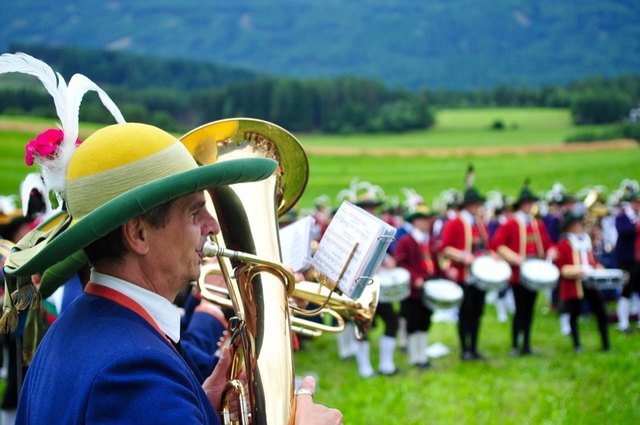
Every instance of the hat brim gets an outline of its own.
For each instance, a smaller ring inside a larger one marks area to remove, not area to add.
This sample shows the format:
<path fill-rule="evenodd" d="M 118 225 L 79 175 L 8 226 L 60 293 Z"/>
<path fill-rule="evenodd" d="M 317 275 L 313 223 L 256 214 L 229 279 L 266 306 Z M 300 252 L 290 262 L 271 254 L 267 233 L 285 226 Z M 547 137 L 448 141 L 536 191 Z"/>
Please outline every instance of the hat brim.
<path fill-rule="evenodd" d="M 486 198 L 482 196 L 479 197 L 470 199 L 463 201 L 461 205 L 462 207 L 475 204 L 483 204 L 486 202 Z"/>
<path fill-rule="evenodd" d="M 405 219 L 406 221 L 410 222 L 414 220 L 424 218 L 422 219 L 427 219 L 435 217 L 435 213 L 413 213 L 408 215 L 407 215 Z"/>
<path fill-rule="evenodd" d="M 383 203 L 382 201 L 370 200 L 362 200 L 364 201 L 355 202 L 354 205 L 355 205 L 362 208 L 367 207 L 377 207 L 382 205 Z"/>
<path fill-rule="evenodd" d="M 20 251 L 13 250 L 11 254 L 12 260 L 4 269 L 7 274 L 24 276 L 40 273 L 55 264 L 63 260 L 135 217 L 142 215 L 153 208 L 185 195 L 210 188 L 238 183 L 262 180 L 272 175 L 277 165 L 276 161 L 264 158 L 246 158 L 205 165 L 155 181 L 143 185 L 128 191 L 111 200 L 80 219 L 72 220 L 67 219 L 51 232 L 48 237 L 31 248 Z M 18 264 L 14 269 L 10 264 Z"/>

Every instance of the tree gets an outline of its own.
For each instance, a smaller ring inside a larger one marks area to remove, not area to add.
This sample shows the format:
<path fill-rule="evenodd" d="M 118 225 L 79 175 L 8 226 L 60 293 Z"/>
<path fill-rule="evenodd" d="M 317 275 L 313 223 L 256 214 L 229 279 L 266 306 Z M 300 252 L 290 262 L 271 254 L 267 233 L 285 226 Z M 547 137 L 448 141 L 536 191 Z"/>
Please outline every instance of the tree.
<path fill-rule="evenodd" d="M 571 105 L 571 111 L 574 123 L 578 125 L 612 123 L 622 121 L 626 116 L 633 105 L 631 98 L 625 93 L 615 90 L 611 90 L 603 91 L 592 91 L 575 97 Z"/>

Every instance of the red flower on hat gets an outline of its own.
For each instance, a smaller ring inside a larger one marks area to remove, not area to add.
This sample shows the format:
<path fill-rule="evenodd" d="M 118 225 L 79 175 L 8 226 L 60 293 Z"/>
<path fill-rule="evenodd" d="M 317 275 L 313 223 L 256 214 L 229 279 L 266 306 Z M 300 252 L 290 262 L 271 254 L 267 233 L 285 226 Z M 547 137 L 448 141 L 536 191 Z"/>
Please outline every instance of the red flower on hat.
<path fill-rule="evenodd" d="M 63 131 L 59 129 L 49 129 L 39 134 L 35 139 L 29 141 L 25 148 L 25 161 L 28 166 L 32 166 L 37 158 L 42 158 L 51 160 L 55 158 L 55 154 L 64 137 Z M 76 139 L 76 145 L 81 143 L 80 139 Z"/>

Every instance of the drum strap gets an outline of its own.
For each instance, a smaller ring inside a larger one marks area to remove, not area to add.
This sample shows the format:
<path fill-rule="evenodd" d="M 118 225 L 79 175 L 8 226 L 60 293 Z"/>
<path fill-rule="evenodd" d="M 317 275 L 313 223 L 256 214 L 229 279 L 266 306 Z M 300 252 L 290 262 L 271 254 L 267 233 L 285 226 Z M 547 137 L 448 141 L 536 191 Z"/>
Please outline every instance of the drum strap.
<path fill-rule="evenodd" d="M 465 242 L 464 250 L 470 253 L 472 253 L 473 238 L 472 229 L 470 223 L 461 216 L 458 217 L 461 221 L 463 225 Z"/>
<path fill-rule="evenodd" d="M 516 215 L 515 217 L 515 221 L 517 222 L 519 230 L 519 252 L 520 256 L 524 258 L 526 255 L 526 228 L 525 224 L 518 219 Z"/>
<path fill-rule="evenodd" d="M 533 231 L 534 240 L 538 252 L 539 258 L 544 258 L 544 248 L 543 248 L 541 239 L 540 230 L 537 221 L 534 217 L 531 223 Z"/>
<path fill-rule="evenodd" d="M 579 299 L 582 299 L 584 296 L 583 288 L 580 276 L 579 276 L 575 278 L 576 284 L 576 289 L 577 295 Z M 572 252 L 573 260 L 574 264 L 579 265 L 581 264 L 580 254 L 579 253 L 576 249 L 572 248 Z"/>
<path fill-rule="evenodd" d="M 539 227 L 536 219 L 534 218 L 531 222 L 533 233 L 534 243 L 535 243 L 539 258 L 544 258 L 544 250 L 542 244 Z M 520 254 L 522 257 L 526 257 L 526 249 L 527 235 L 526 228 L 525 224 L 516 217 L 516 221 L 519 227 L 520 245 Z"/>

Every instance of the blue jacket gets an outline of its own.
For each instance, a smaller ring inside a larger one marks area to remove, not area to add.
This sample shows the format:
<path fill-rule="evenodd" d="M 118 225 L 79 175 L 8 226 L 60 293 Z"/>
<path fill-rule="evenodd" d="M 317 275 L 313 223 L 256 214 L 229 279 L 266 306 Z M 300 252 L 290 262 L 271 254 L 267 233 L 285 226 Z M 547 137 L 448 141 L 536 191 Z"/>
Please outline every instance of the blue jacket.
<path fill-rule="evenodd" d="M 136 313 L 112 301 L 84 293 L 59 317 L 45 336 L 27 373 L 20 397 L 16 423 L 33 425 L 46 424 L 177 424 L 218 424 L 218 418 L 194 374 L 179 353 L 144 319 Z"/>
<path fill-rule="evenodd" d="M 618 237 L 615 248 L 616 257 L 620 263 L 633 263 L 635 258 L 635 250 L 636 232 L 635 225 L 624 212 L 620 212 L 616 217 L 615 222 L 616 229 L 618 233 Z"/>

